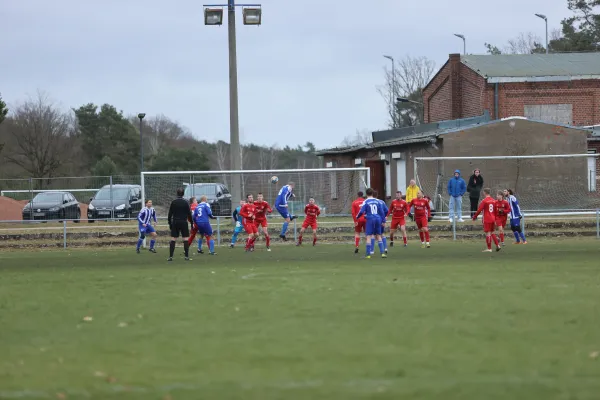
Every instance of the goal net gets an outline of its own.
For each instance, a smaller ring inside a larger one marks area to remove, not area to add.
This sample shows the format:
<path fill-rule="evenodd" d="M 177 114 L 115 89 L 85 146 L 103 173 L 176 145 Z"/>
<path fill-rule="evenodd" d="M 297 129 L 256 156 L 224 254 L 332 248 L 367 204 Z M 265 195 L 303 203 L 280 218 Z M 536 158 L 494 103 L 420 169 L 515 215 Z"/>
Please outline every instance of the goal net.
<path fill-rule="evenodd" d="M 414 166 L 417 183 L 424 193 L 431 196 L 437 211 L 447 212 L 449 198 L 447 187 L 449 181 L 453 176 L 455 170 L 460 170 L 463 178 L 467 184 L 475 169 L 479 169 L 484 182 L 483 187 L 491 188 L 494 198 L 497 190 L 512 189 L 515 193 L 523 210 L 533 213 L 548 214 L 600 209 L 600 194 L 598 190 L 598 179 L 597 170 L 598 154 L 573 154 L 569 155 L 496 156 L 492 157 L 420 157 L 414 159 Z M 469 209 L 469 192 L 464 195 L 462 206 L 464 216 Z"/>
<path fill-rule="evenodd" d="M 151 199 L 158 214 L 165 216 L 171 201 L 175 198 L 177 188 L 185 188 L 184 198 L 188 199 L 193 196 L 199 198 L 205 194 L 215 215 L 229 217 L 242 199 L 232 197 L 232 183 L 234 175 L 239 175 L 241 184 L 241 192 L 245 198 L 246 194 L 253 194 L 256 200 L 257 193 L 262 193 L 266 201 L 273 205 L 281 187 L 290 182 L 295 182 L 294 196 L 289 203 L 290 211 L 294 214 L 302 215 L 309 198 L 313 197 L 322 210 L 322 215 L 349 215 L 352 202 L 359 190 L 365 190 L 369 183 L 369 168 L 340 168 L 281 170 L 214 171 L 156 172 L 142 172 L 141 177 L 143 199 Z M 270 182 L 273 175 L 279 179 L 277 183 Z"/>

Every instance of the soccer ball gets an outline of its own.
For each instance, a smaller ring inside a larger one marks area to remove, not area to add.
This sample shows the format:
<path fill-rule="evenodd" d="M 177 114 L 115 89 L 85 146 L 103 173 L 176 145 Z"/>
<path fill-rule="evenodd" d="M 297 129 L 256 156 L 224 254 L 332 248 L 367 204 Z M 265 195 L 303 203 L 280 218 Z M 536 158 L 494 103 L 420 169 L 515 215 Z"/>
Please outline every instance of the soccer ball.
<path fill-rule="evenodd" d="M 279 180 L 280 179 L 276 176 L 272 176 L 270 179 L 271 183 L 276 184 Z"/>

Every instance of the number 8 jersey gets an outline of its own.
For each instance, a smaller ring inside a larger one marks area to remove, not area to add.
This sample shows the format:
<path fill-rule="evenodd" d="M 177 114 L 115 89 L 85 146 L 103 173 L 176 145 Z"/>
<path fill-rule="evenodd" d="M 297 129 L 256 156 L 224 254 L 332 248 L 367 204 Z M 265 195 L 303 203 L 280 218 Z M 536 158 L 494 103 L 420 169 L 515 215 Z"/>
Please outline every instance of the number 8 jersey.
<path fill-rule="evenodd" d="M 483 223 L 495 223 L 496 217 L 496 202 L 493 198 L 488 196 L 484 198 L 484 199 L 480 204 L 478 209 L 476 215 L 479 215 L 483 210 Z"/>

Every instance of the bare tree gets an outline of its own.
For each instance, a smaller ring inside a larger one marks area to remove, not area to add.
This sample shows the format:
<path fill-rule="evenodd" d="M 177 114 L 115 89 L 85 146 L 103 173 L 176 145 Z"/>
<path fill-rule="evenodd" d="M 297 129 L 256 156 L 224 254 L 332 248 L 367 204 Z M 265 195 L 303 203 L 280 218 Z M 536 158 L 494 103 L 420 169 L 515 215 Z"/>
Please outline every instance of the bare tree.
<path fill-rule="evenodd" d="M 386 67 L 385 72 L 385 84 L 377 87 L 377 90 L 386 102 L 389 118 L 388 124 L 390 128 L 396 128 L 415 125 L 423 121 L 423 100 L 422 89 L 429 83 L 435 72 L 435 62 L 424 56 L 418 57 L 412 57 L 408 55 L 394 63 L 396 67 L 394 71 Z M 396 97 L 406 98 L 413 101 L 397 104 Z"/>
<path fill-rule="evenodd" d="M 220 140 L 216 144 L 216 159 L 218 168 L 220 171 L 224 171 L 228 169 L 229 156 L 228 151 L 228 144 Z M 223 173 L 222 178 L 224 184 L 227 185 L 227 175 Z"/>
<path fill-rule="evenodd" d="M 341 143 L 341 146 L 347 147 L 363 145 L 366 145 L 372 142 L 372 135 L 370 131 L 362 129 L 364 130 L 357 130 L 354 135 L 346 136 Z"/>
<path fill-rule="evenodd" d="M 276 145 L 267 148 L 260 146 L 258 157 L 259 169 L 263 170 L 267 170 L 276 169 L 277 165 L 278 158 Z"/>
<path fill-rule="evenodd" d="M 531 54 L 538 51 L 545 51 L 541 38 L 532 32 L 527 32 L 525 33 L 521 32 L 518 36 L 514 38 L 509 40 L 507 45 L 505 48 L 504 53 L 509 54 Z"/>
<path fill-rule="evenodd" d="M 72 116 L 60 110 L 43 92 L 38 92 L 37 97 L 16 106 L 8 127 L 9 134 L 14 144 L 10 153 L 5 156 L 8 161 L 22 168 L 35 178 L 43 178 L 50 177 L 69 160 L 70 142 L 73 129 L 73 121 Z"/>
<path fill-rule="evenodd" d="M 151 117 L 144 121 L 144 131 L 145 143 L 148 148 L 149 155 L 156 155 L 160 149 L 166 146 L 171 146 L 179 139 L 190 134 L 181 126 L 176 122 L 161 114 L 155 117 Z M 132 123 L 136 126 L 138 125 L 137 117 L 133 117 Z"/>

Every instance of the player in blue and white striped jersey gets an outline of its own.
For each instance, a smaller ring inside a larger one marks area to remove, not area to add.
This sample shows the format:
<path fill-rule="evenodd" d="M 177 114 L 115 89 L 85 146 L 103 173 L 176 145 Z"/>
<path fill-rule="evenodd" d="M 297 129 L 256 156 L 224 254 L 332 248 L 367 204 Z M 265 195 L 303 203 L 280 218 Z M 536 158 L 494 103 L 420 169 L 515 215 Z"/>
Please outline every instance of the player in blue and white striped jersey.
<path fill-rule="evenodd" d="M 371 258 L 371 245 L 373 238 L 377 239 L 382 258 L 387 258 L 385 251 L 381 235 L 382 227 L 382 222 L 381 215 L 383 212 L 383 207 L 380 200 L 374 198 L 374 189 L 368 188 L 366 192 L 368 196 L 357 215 L 357 219 L 361 217 L 363 214 L 366 215 L 366 222 L 365 231 L 367 238 L 366 253 L 365 258 Z"/>
<path fill-rule="evenodd" d="M 527 244 L 526 239 L 521 227 L 521 220 L 523 216 L 520 209 L 519 203 L 511 189 L 505 189 L 503 192 L 504 195 L 509 204 L 510 210 L 508 217 L 510 220 L 511 229 L 515 237 L 515 244 Z"/>
<path fill-rule="evenodd" d="M 138 217 L 138 228 L 140 235 L 137 244 L 136 251 L 139 255 L 140 251 L 140 248 L 146 236 L 150 236 L 151 238 L 149 250 L 151 252 L 156 253 L 155 245 L 157 234 L 155 229 L 152 225 L 152 220 L 156 225 L 157 221 L 156 213 L 152 205 L 152 200 L 147 200 L 144 208 L 139 212 Z"/>
<path fill-rule="evenodd" d="M 285 241 L 287 240 L 285 235 L 287 231 L 289 223 L 297 217 L 289 213 L 288 204 L 288 200 L 294 196 L 293 191 L 295 185 L 294 182 L 289 182 L 288 184 L 283 186 L 280 190 L 276 199 L 274 205 L 277 210 L 284 219 L 284 221 L 281 232 L 279 236 Z"/>

